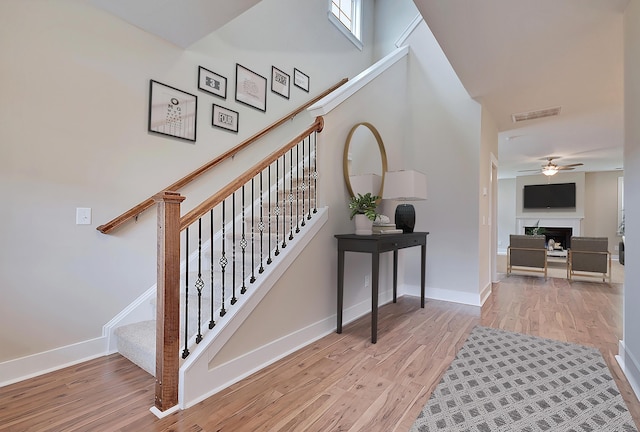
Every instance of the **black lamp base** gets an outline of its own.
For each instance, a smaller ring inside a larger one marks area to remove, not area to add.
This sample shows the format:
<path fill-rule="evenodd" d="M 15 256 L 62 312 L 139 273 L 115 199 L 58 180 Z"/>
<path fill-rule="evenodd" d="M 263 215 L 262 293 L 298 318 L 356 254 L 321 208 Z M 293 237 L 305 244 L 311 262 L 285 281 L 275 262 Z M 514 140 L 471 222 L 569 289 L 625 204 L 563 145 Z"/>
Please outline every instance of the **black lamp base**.
<path fill-rule="evenodd" d="M 414 231 L 415 223 L 415 209 L 413 205 L 409 204 L 400 204 L 396 207 L 395 216 L 396 229 L 402 229 L 403 233 L 411 233 Z"/>

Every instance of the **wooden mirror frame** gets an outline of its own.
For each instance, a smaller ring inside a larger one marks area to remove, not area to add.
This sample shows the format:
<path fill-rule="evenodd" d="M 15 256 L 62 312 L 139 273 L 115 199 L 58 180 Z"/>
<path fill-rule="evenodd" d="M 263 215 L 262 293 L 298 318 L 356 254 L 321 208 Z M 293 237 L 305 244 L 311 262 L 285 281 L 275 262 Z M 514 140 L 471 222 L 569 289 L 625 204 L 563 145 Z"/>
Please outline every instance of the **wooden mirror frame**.
<path fill-rule="evenodd" d="M 348 163 L 349 165 L 348 155 L 352 137 L 359 126 L 364 126 L 368 128 L 374 136 L 377 142 L 380 153 L 382 165 L 382 177 L 380 189 L 375 195 L 382 197 L 384 188 L 385 173 L 387 172 L 387 159 L 386 152 L 383 141 L 379 132 L 370 122 L 361 122 L 354 125 L 351 129 L 347 137 L 344 148 L 343 159 L 343 174 L 348 191 L 351 197 L 355 196 L 350 180 Z"/>

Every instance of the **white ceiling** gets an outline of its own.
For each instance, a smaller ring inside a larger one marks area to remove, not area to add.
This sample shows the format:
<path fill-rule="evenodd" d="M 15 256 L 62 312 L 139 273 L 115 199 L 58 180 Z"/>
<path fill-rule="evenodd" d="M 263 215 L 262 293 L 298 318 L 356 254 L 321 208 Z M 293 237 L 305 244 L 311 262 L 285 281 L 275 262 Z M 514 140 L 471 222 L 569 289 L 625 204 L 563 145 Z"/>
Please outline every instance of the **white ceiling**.
<path fill-rule="evenodd" d="M 94 5 L 150 33 L 158 36 L 181 47 L 186 48 L 219 28 L 259 2 L 261 0 L 230 0 L 226 1 L 200 0 L 88 0 Z"/>
<path fill-rule="evenodd" d="M 506 178 L 536 173 L 518 171 L 539 168 L 548 156 L 559 156 L 557 164 L 585 163 L 575 171 L 597 171 L 620 169 L 623 165 L 623 13 L 629 0 L 414 0 L 416 4 L 469 94 L 487 109 L 499 128 L 499 178 Z M 561 106 L 560 116 L 513 123 L 511 114 Z"/>

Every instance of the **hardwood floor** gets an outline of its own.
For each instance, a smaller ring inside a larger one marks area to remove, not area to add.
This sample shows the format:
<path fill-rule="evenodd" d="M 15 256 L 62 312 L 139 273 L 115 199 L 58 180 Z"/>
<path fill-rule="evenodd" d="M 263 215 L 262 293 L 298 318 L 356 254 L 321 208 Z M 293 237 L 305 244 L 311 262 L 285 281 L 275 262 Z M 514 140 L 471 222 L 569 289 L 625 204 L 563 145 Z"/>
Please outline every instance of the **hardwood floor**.
<path fill-rule="evenodd" d="M 491 298 L 480 308 L 428 299 L 425 309 L 420 309 L 418 298 L 402 297 L 397 304 L 384 305 L 380 310 L 378 344 L 370 344 L 370 322 L 368 316 L 346 326 L 342 335 L 331 334 L 191 408 L 158 420 L 149 410 L 153 403 L 154 378 L 116 354 L 8 386 L 0 389 L 0 431 L 361 431 L 407 431 L 474 325 L 482 325 L 598 347 L 605 358 L 636 423 L 640 427 L 640 405 L 614 359 L 622 330 L 622 286 L 588 282 L 570 282 L 559 279 L 512 275 L 495 286 Z"/>

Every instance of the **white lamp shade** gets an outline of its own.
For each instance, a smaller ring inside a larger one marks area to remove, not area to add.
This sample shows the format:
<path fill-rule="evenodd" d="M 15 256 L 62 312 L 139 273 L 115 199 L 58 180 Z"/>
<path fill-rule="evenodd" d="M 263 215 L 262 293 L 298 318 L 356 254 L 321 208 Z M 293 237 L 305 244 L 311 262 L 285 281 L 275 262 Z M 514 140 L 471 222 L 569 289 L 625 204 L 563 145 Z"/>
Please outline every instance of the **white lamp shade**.
<path fill-rule="evenodd" d="M 420 172 L 412 170 L 403 170 L 401 171 L 389 171 L 385 175 L 383 198 L 393 200 L 404 201 L 427 200 L 427 186 L 426 175 Z"/>

